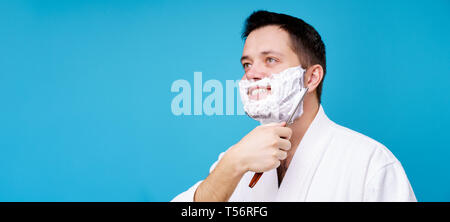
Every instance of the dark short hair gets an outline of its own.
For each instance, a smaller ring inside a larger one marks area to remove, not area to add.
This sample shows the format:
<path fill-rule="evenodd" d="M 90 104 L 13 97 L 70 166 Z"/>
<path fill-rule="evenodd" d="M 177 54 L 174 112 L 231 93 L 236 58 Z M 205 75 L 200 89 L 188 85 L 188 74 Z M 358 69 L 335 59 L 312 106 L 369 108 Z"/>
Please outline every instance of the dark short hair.
<path fill-rule="evenodd" d="M 326 70 L 326 63 L 325 46 L 318 32 L 310 25 L 305 22 L 301 19 L 284 14 L 282 14 L 259 10 L 254 12 L 246 19 L 243 32 L 241 37 L 245 40 L 251 32 L 259 28 L 271 25 L 276 25 L 290 34 L 293 51 L 298 55 L 302 68 L 306 69 L 311 66 L 317 64 L 322 66 L 324 73 L 323 79 L 325 76 Z M 321 102 L 322 86 L 323 80 L 317 87 L 317 94 L 319 102 Z"/>

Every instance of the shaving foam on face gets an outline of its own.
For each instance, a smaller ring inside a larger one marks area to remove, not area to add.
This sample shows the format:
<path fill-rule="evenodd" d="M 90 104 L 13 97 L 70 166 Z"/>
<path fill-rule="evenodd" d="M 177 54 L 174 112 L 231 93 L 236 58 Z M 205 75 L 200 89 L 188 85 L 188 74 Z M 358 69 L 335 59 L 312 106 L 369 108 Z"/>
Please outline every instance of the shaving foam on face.
<path fill-rule="evenodd" d="M 239 83 L 240 94 L 244 107 L 245 112 L 252 118 L 264 124 L 275 122 L 279 123 L 287 120 L 290 114 L 295 111 L 296 113 L 293 118 L 294 120 L 300 116 L 303 112 L 303 101 L 300 105 L 298 110 L 294 110 L 301 97 L 300 93 L 304 86 L 303 77 L 305 70 L 298 66 L 287 69 L 277 74 L 273 74 L 258 81 L 250 80 L 241 80 Z M 264 99 L 249 99 L 249 90 L 255 87 L 263 88 L 270 87 L 270 93 Z"/>

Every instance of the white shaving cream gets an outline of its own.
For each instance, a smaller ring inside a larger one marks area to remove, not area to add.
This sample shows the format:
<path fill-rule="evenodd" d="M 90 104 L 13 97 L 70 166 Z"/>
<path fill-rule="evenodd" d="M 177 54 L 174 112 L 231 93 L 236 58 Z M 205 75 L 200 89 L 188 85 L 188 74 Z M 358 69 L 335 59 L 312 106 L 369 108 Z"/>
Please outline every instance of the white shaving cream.
<path fill-rule="evenodd" d="M 273 74 L 258 81 L 250 80 L 242 80 L 239 82 L 240 94 L 244 107 L 245 112 L 252 118 L 264 124 L 275 122 L 279 123 L 287 120 L 292 113 L 292 112 L 296 111 L 292 121 L 302 115 L 303 111 L 303 101 L 297 110 L 295 109 L 301 96 L 301 91 L 304 90 L 304 85 L 303 78 L 305 70 L 298 66 L 287 69 L 277 74 Z M 263 88 L 270 87 L 270 93 L 265 98 L 259 99 L 253 99 L 249 98 L 249 90 L 255 87 Z"/>

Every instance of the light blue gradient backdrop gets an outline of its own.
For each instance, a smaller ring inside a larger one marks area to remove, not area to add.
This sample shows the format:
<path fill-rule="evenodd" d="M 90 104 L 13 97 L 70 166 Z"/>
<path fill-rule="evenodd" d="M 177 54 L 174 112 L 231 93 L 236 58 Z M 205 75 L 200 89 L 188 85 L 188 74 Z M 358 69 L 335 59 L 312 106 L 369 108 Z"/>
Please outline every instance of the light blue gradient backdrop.
<path fill-rule="evenodd" d="M 323 105 L 330 118 L 340 124 L 360 132 L 385 144 L 403 164 L 419 201 L 450 201 L 449 87 L 450 79 L 450 2 L 446 0 L 436 1 L 228 1 L 220 2 L 203 1 L 169 2 L 143 1 L 1 1 L 0 7 L 0 201 L 168 201 L 207 175 L 210 166 L 220 154 L 258 124 L 246 116 L 174 116 L 169 105 L 177 93 L 170 92 L 172 81 L 184 78 L 193 84 L 193 72 L 203 71 L 203 80 L 216 79 L 225 84 L 225 80 L 240 79 L 243 73 L 239 63 L 243 43 L 240 36 L 244 20 L 253 10 L 262 9 L 298 16 L 314 26 L 323 37 L 327 50 L 328 72 L 324 82 Z"/>

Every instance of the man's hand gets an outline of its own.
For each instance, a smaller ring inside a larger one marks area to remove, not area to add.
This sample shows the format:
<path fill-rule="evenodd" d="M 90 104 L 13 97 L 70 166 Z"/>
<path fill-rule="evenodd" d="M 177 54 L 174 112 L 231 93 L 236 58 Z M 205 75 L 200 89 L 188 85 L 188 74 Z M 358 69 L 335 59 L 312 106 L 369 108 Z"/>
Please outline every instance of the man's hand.
<path fill-rule="evenodd" d="M 287 155 L 287 151 L 291 148 L 291 144 L 289 140 L 292 134 L 292 129 L 285 127 L 286 123 L 275 123 L 258 126 L 249 133 L 239 142 L 229 150 L 229 156 L 233 156 L 232 158 L 236 160 L 236 164 L 240 164 L 239 168 L 244 170 L 244 172 L 250 171 L 257 172 L 265 172 L 278 167 L 280 165 L 280 161 L 286 159 Z"/>
<path fill-rule="evenodd" d="M 226 152 L 215 168 L 203 182 L 198 187 L 194 195 L 194 201 L 228 201 L 242 177 L 247 171 L 260 172 L 264 172 L 275 168 L 279 166 L 281 161 L 287 157 L 287 150 L 291 149 L 291 144 L 289 140 L 292 134 L 292 129 L 285 127 L 286 123 L 275 123 L 273 124 L 261 125 L 251 131 L 236 144 Z"/>

